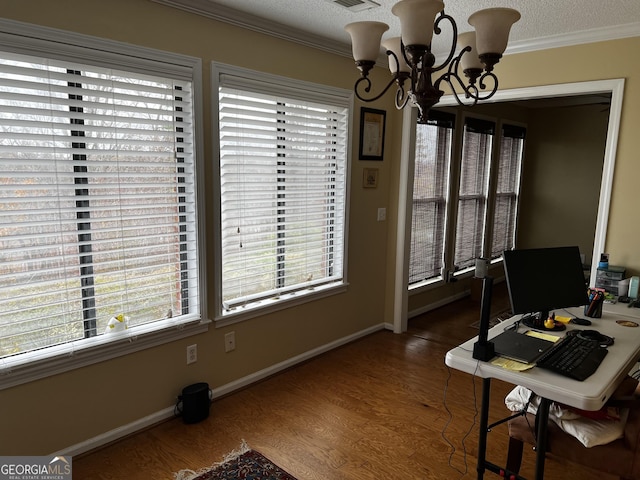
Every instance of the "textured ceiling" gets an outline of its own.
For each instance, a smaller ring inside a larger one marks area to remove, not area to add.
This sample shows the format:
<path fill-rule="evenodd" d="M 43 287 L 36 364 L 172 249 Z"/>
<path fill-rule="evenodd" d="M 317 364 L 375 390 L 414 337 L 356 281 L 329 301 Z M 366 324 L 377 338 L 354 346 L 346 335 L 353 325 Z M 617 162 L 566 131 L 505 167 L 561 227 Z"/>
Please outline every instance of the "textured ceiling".
<path fill-rule="evenodd" d="M 640 0 L 445 0 L 445 12 L 456 19 L 460 33 L 471 29 L 466 20 L 471 13 L 480 9 L 499 6 L 515 8 L 521 12 L 522 19 L 512 27 L 510 47 L 536 45 L 540 48 L 558 43 L 570 44 L 614 38 L 640 35 Z M 373 20 L 385 22 L 391 27 L 384 37 L 399 35 L 399 21 L 389 12 L 397 0 L 376 0 L 380 7 L 354 13 L 330 0 L 153 0 L 162 3 L 190 9 L 199 13 L 206 11 L 212 12 L 216 15 L 229 16 L 229 12 L 237 12 L 244 16 L 270 22 L 311 34 L 316 43 L 318 37 L 342 44 L 350 44 L 349 37 L 344 30 L 344 25 L 354 21 Z M 438 40 L 434 39 L 434 50 L 438 50 Z"/>

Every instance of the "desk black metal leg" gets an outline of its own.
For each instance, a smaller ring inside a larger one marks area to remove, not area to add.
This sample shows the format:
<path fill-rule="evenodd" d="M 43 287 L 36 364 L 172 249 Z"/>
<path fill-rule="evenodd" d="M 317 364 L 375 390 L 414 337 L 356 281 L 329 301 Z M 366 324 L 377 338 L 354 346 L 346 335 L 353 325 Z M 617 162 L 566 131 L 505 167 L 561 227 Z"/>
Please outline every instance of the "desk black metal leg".
<path fill-rule="evenodd" d="M 547 434 L 547 427 L 549 415 L 549 410 L 551 401 L 545 398 L 542 398 L 536 414 L 537 426 L 536 464 L 535 471 L 535 480 L 543 480 L 544 476 L 544 469 L 546 452 Z"/>
<path fill-rule="evenodd" d="M 482 386 L 482 398 L 480 415 L 479 434 L 477 469 L 477 479 L 482 480 L 484 475 L 486 460 L 486 452 L 488 428 L 488 421 L 490 397 L 490 390 L 491 382 L 490 378 L 484 378 Z"/>

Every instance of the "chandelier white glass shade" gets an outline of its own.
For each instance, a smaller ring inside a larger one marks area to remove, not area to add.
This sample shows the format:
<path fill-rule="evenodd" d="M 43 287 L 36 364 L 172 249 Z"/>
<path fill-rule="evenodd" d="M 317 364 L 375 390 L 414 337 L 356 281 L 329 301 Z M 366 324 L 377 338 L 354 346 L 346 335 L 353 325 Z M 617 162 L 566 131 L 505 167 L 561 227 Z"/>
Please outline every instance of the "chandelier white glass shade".
<path fill-rule="evenodd" d="M 440 0 L 401 0 L 393 6 L 392 11 L 400 20 L 401 36 L 382 40 L 382 35 L 390 28 L 385 23 L 370 21 L 357 22 L 346 25 L 345 30 L 351 35 L 353 56 L 361 75 L 354 85 L 355 94 L 361 101 L 370 102 L 379 99 L 395 82 L 397 86 L 396 105 L 398 109 L 404 108 L 409 101 L 418 108 L 418 123 L 425 123 L 429 109 L 438 102 L 444 93 L 439 87 L 442 82 L 448 84 L 459 104 L 464 104 L 459 92 L 464 92 L 464 98 L 471 106 L 494 95 L 498 88 L 498 79 L 492 70 L 506 49 L 511 26 L 521 18 L 518 11 L 507 8 L 491 8 L 479 11 L 471 15 L 468 20 L 475 30 L 458 35 L 457 26 L 453 18 L 444 13 L 444 3 Z M 379 55 L 381 43 L 389 58 L 389 68 L 392 74 L 392 79 L 379 95 L 369 97 L 362 96 L 371 92 L 371 81 L 368 76 Z M 448 22 L 452 30 L 452 43 L 447 59 L 435 66 L 435 57 L 431 50 L 432 36 L 441 34 L 441 22 Z M 408 89 L 404 86 L 409 81 Z M 486 80 L 490 81 L 488 89 Z M 463 80 L 461 72 L 467 80 Z"/>

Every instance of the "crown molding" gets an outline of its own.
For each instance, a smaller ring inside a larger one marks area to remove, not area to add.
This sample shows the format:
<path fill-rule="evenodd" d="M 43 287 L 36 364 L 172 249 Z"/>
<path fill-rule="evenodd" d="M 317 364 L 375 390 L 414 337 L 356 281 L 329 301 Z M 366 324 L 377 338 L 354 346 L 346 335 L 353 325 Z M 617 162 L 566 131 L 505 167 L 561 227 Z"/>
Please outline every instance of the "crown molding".
<path fill-rule="evenodd" d="M 250 30 L 286 40 L 342 56 L 351 57 L 351 46 L 345 43 L 330 39 L 282 24 L 268 20 L 221 5 L 215 4 L 207 0 L 150 0 L 156 3 L 176 8 Z"/>
<path fill-rule="evenodd" d="M 521 53 L 563 47 L 607 41 L 640 36 L 640 23 L 632 23 L 628 24 L 608 27 L 602 27 L 576 32 L 555 35 L 526 40 L 510 42 L 506 52 L 508 54 Z"/>
<path fill-rule="evenodd" d="M 351 45 L 344 43 L 265 19 L 205 0 L 150 0 L 156 3 L 186 11 L 247 29 L 339 55 L 351 58 Z M 596 28 L 579 32 L 569 33 L 518 41 L 510 41 L 506 54 L 522 53 L 547 49 L 640 36 L 640 22 L 616 26 Z M 387 57 L 382 53 L 377 62 L 381 66 L 387 66 Z M 439 54 L 449 52 L 433 52 Z"/>

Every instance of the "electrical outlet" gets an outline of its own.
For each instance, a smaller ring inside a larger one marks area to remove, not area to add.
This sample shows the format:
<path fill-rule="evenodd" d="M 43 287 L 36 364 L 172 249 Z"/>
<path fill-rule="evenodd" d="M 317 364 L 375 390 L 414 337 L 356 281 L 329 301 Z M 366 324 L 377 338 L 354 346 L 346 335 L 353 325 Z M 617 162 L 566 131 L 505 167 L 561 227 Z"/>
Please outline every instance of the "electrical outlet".
<path fill-rule="evenodd" d="M 229 352 L 235 350 L 236 345 L 235 342 L 235 332 L 233 331 L 225 334 L 225 352 Z"/>
<path fill-rule="evenodd" d="M 195 363 L 197 360 L 197 344 L 195 344 L 187 346 L 187 365 L 190 364 Z"/>

